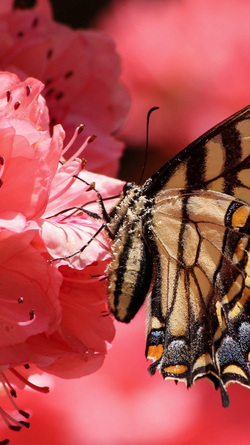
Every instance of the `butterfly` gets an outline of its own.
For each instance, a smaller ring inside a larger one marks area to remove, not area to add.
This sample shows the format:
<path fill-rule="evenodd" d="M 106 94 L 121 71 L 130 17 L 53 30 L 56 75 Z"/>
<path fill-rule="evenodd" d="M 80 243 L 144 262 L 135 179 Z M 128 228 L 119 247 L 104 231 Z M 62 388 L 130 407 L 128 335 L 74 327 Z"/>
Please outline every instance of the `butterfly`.
<path fill-rule="evenodd" d="M 206 377 L 211 380 L 216 389 L 220 388 L 223 407 L 230 405 L 226 387 L 231 382 L 237 382 L 245 386 L 250 387 L 250 151 L 250 105 L 209 130 L 163 166 L 141 186 L 127 184 L 121 194 L 119 202 L 107 217 L 105 226 L 113 241 L 111 262 L 107 269 L 107 289 L 109 308 L 118 321 L 128 323 L 134 317 L 146 298 L 148 308 L 146 358 L 153 360 L 148 372 L 153 375 L 158 369 L 164 378 L 185 382 L 188 388 L 198 379 Z"/>

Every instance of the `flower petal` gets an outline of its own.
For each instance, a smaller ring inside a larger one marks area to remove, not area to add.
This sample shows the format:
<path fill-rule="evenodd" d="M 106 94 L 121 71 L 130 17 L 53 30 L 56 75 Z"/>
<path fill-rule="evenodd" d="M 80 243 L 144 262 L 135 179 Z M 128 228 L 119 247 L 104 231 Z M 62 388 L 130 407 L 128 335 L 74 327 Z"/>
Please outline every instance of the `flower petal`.
<path fill-rule="evenodd" d="M 61 310 L 58 298 L 59 291 L 62 280 L 61 274 L 44 259 L 32 246 L 28 246 L 25 250 L 20 251 L 0 264 L 1 299 L 0 332 L 0 347 L 23 343 L 31 336 L 43 332 L 52 332 L 57 329 L 61 319 Z M 35 313 L 31 318 L 31 311 Z"/>

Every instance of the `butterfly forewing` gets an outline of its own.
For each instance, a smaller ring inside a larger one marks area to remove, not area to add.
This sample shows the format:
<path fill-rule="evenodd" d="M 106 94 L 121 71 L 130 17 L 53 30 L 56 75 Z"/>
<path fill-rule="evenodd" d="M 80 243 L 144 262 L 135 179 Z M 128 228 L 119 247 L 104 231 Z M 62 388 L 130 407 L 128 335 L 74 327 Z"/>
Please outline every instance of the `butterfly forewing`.
<path fill-rule="evenodd" d="M 164 377 L 184 381 L 189 387 L 196 379 L 207 376 L 221 390 L 223 405 L 228 406 L 229 401 L 225 387 L 232 380 L 250 387 L 249 357 L 250 353 L 250 263 L 249 259 L 250 239 L 250 132 L 250 108 L 247 107 L 210 130 L 166 164 L 141 187 L 132 186 L 121 200 L 110 220 L 109 229 L 114 238 L 112 262 L 108 269 L 108 291 L 111 310 L 119 320 L 127 322 L 132 319 L 143 302 L 151 282 L 151 292 L 149 298 L 146 356 L 153 361 L 149 369 L 152 375 L 157 368 Z"/>
<path fill-rule="evenodd" d="M 243 200 L 250 204 L 250 177 L 249 173 L 250 163 L 250 107 L 248 106 L 210 130 L 191 144 L 185 149 L 168 162 L 157 172 L 153 176 L 143 187 L 147 196 L 155 195 L 159 190 L 192 187 L 191 188 L 214 190 L 232 195 Z"/>

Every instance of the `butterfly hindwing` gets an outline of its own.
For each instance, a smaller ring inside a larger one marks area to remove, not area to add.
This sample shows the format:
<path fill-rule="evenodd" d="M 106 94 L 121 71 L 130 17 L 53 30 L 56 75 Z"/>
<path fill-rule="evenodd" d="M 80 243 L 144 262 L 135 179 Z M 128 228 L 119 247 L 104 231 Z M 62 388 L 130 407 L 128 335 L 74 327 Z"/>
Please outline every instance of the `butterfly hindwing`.
<path fill-rule="evenodd" d="M 126 191 L 111 216 L 108 228 L 114 239 L 112 251 L 113 259 L 108 269 L 108 292 L 110 309 L 120 321 L 130 322 L 145 299 L 151 282 L 151 290 L 148 300 L 148 322 L 146 356 L 153 361 L 149 369 L 152 375 L 157 368 L 164 377 L 183 381 L 190 387 L 198 378 L 207 377 L 221 390 L 223 405 L 228 406 L 229 401 L 225 387 L 230 382 L 237 382 L 250 387 L 250 263 L 249 259 L 250 237 L 250 107 L 246 107 L 206 133 L 167 163 L 141 187 L 133 186 Z"/>
<path fill-rule="evenodd" d="M 250 206 L 234 200 L 230 196 L 210 191 L 199 191 L 188 193 L 183 190 L 171 190 L 160 192 L 156 198 L 150 224 L 157 248 L 155 250 L 155 260 L 158 265 L 150 301 L 146 356 L 154 361 L 150 368 L 151 374 L 158 368 L 164 377 L 185 381 L 188 387 L 197 379 L 206 375 L 224 392 L 224 384 L 237 380 L 249 386 L 248 352 L 241 352 L 239 326 L 245 321 L 244 336 L 249 335 L 249 319 L 245 306 L 249 298 L 248 281 L 249 222 Z M 234 346 L 234 359 L 228 355 L 228 343 Z M 227 406 L 227 399 L 224 394 L 223 404 Z M 236 355 L 236 343 L 239 350 Z"/>

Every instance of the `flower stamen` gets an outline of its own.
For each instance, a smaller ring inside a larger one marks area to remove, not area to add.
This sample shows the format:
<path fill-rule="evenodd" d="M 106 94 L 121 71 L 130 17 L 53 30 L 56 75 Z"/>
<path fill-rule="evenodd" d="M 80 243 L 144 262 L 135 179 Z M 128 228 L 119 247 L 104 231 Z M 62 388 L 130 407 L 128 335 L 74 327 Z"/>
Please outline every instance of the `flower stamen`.
<path fill-rule="evenodd" d="M 28 380 L 17 371 L 16 370 L 15 368 L 9 368 L 9 371 L 13 373 L 16 377 L 26 385 L 30 387 L 30 388 L 42 393 L 47 393 L 50 391 L 49 387 L 45 386 L 46 387 L 40 387 L 34 384 Z"/>
<path fill-rule="evenodd" d="M 22 102 L 18 100 L 18 101 L 15 102 L 14 106 L 14 110 L 16 110 L 20 107 L 21 103 Z"/>
<path fill-rule="evenodd" d="M 26 87 L 26 95 L 29 96 L 31 92 L 31 85 L 27 84 L 29 85 L 26 85 L 25 89 Z"/>
<path fill-rule="evenodd" d="M 17 396 L 16 391 L 11 384 L 4 373 L 3 372 L 0 376 L 1 380 L 4 379 L 5 384 L 8 386 L 9 390 L 10 393 L 12 397 L 16 398 Z"/>
<path fill-rule="evenodd" d="M 0 158 L 0 177 L 1 177 L 4 171 L 5 167 L 5 160 L 1 155 Z"/>
<path fill-rule="evenodd" d="M 73 135 L 71 139 L 67 145 L 66 145 L 62 151 L 62 156 L 64 156 L 64 155 L 73 144 L 75 141 L 78 135 L 84 130 L 85 126 L 84 124 L 80 124 L 75 130 Z M 74 159 L 76 156 L 77 155 L 74 155 Z"/>
<path fill-rule="evenodd" d="M 29 320 L 23 321 L 17 321 L 17 322 L 12 319 L 9 318 L 1 315 L 0 319 L 6 323 L 6 324 L 10 324 L 11 326 L 15 325 L 22 326 L 28 326 L 34 323 L 36 319 L 35 313 L 33 308 L 29 312 Z"/>
<path fill-rule="evenodd" d="M 12 91 L 8 90 L 6 92 L 7 103 L 8 102 L 10 101 L 12 96 L 11 97 L 11 92 Z"/>
<path fill-rule="evenodd" d="M 29 413 L 19 408 L 14 399 L 17 397 L 16 391 L 11 384 L 9 380 L 3 371 L 0 375 L 0 381 L 5 392 L 11 404 L 20 415 L 26 419 L 29 419 L 30 416 Z M 30 427 L 30 423 L 26 421 L 22 420 L 18 420 L 16 419 L 8 413 L 0 406 L 0 415 L 8 427 L 10 429 L 14 431 L 20 431 L 22 427 L 28 428 Z M 13 368 L 9 368 L 7 371 L 12 373 L 16 377 L 23 383 L 33 389 L 39 392 L 46 393 L 50 392 L 48 387 L 39 387 L 29 381 L 17 371 Z M 0 442 L 0 445 L 7 445 L 9 442 L 8 438 Z M 29 365 L 25 365 L 25 368 L 29 367 Z"/>
<path fill-rule="evenodd" d="M 3 387 L 7 396 L 11 403 L 19 414 L 26 418 L 27 419 L 29 418 L 29 414 L 23 410 L 19 409 L 19 408 L 13 399 L 14 398 L 16 397 L 16 392 L 11 385 L 8 380 L 4 373 L 0 373 L 0 379 Z M 20 421 L 16 420 L 13 416 L 10 415 L 0 407 L 0 414 L 2 418 L 6 424 L 11 430 L 18 431 L 23 427 L 29 428 L 30 427 L 30 423 L 25 421 Z"/>
<path fill-rule="evenodd" d="M 93 142 L 96 138 L 96 135 L 92 135 L 87 137 L 84 142 L 74 153 L 69 159 L 65 160 L 64 156 L 67 151 L 71 148 L 77 137 L 84 129 L 85 127 L 82 123 L 81 125 L 77 127 L 71 139 L 67 145 L 66 145 L 62 151 L 62 158 L 63 164 L 69 163 L 73 160 L 81 157 L 81 154 L 89 143 Z"/>

